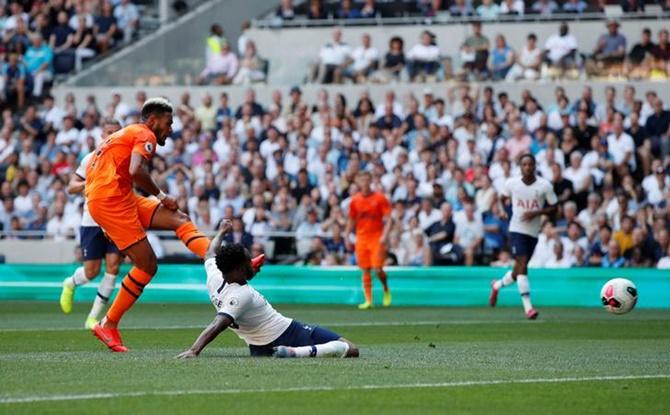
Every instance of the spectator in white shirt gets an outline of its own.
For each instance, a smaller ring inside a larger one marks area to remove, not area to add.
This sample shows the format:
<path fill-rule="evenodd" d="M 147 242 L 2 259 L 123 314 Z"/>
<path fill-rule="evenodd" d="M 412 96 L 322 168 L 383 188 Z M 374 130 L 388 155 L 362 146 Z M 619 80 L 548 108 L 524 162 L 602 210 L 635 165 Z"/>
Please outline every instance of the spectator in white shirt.
<path fill-rule="evenodd" d="M 124 38 L 124 42 L 129 42 L 132 38 L 139 25 L 139 13 L 137 7 L 129 0 L 121 0 L 121 3 L 117 5 L 114 11 L 114 16 L 116 19 L 119 30 L 123 32 Z"/>
<path fill-rule="evenodd" d="M 435 43 L 434 35 L 428 31 L 423 31 L 419 43 L 415 45 L 408 51 L 407 56 L 411 63 L 410 68 L 410 76 L 411 80 L 427 80 L 427 78 L 433 78 L 439 68 L 439 61 L 440 53 L 439 49 Z"/>
<path fill-rule="evenodd" d="M 56 144 L 62 146 L 66 147 L 71 150 L 76 150 L 79 144 L 78 140 L 79 136 L 79 131 L 74 125 L 74 120 L 72 116 L 66 115 L 63 119 L 63 126 L 62 130 L 57 133 L 56 138 Z"/>
<path fill-rule="evenodd" d="M 576 68 L 577 42 L 576 38 L 570 34 L 568 25 L 565 22 L 560 25 L 558 34 L 554 34 L 549 37 L 545 44 L 545 55 L 550 68 L 560 77 L 562 77 L 567 73 L 565 72 Z"/>
<path fill-rule="evenodd" d="M 653 165 L 654 163 L 653 173 L 642 180 L 642 187 L 645 192 L 648 202 L 654 205 L 656 205 L 663 201 L 666 196 L 670 194 L 670 174 L 667 173 L 661 164 L 660 160 L 654 160 Z"/>
<path fill-rule="evenodd" d="M 556 238 L 553 249 L 553 253 L 543 266 L 549 268 L 569 268 L 572 266 L 572 262 L 570 258 L 564 255 L 564 248 L 562 242 Z"/>
<path fill-rule="evenodd" d="M 371 46 L 371 38 L 369 34 L 365 33 L 362 37 L 362 45 L 353 50 L 351 57 L 353 62 L 345 74 L 356 83 L 362 83 L 366 82 L 369 75 L 378 68 L 380 56 L 378 49 Z"/>
<path fill-rule="evenodd" d="M 232 52 L 228 43 L 226 43 L 221 45 L 221 53 L 212 55 L 207 63 L 207 65 L 200 75 L 198 81 L 201 84 L 209 83 L 215 85 L 224 85 L 231 84 L 238 70 L 239 64 L 237 56 Z"/>
<path fill-rule="evenodd" d="M 525 11 L 525 6 L 523 0 L 503 0 L 500 5 L 500 15 L 514 15 L 523 16 Z"/>
<path fill-rule="evenodd" d="M 534 80 L 539 78 L 540 71 L 542 60 L 542 52 L 537 46 L 537 38 L 534 33 L 530 33 L 527 38 L 527 42 L 516 57 L 515 63 L 507 74 L 506 79 L 508 81 L 512 81 L 522 79 L 527 79 Z"/>
<path fill-rule="evenodd" d="M 340 28 L 336 28 L 332 34 L 332 41 L 325 44 L 321 49 L 319 55 L 319 65 L 313 69 L 312 79 L 324 84 L 337 83 L 342 83 L 345 69 L 353 62 L 351 56 L 351 48 L 347 43 L 342 41 L 342 32 Z"/>
<path fill-rule="evenodd" d="M 456 227 L 455 231 L 454 242 L 463 248 L 465 257 L 465 265 L 473 265 L 475 256 L 479 251 L 484 235 L 484 229 L 482 220 L 480 215 L 476 213 L 474 205 L 468 202 L 461 213 L 455 217 Z"/>
<path fill-rule="evenodd" d="M 613 132 L 607 137 L 608 151 L 613 160 L 615 166 L 619 169 L 625 166 L 629 166 L 633 170 L 635 170 L 635 145 L 631 136 L 624 132 L 623 123 L 623 115 L 617 112 L 614 117 L 613 128 Z"/>

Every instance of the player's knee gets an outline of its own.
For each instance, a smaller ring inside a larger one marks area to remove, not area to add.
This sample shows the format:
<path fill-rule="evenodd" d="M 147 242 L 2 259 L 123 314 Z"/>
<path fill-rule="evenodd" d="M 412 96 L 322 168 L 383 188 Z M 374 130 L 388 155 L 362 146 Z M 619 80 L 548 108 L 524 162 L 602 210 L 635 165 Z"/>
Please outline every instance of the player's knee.
<path fill-rule="evenodd" d="M 118 261 L 113 262 L 109 261 L 107 261 L 106 266 L 106 273 L 114 275 L 118 275 L 120 266 Z"/>
<path fill-rule="evenodd" d="M 84 267 L 85 273 L 86 278 L 90 280 L 94 278 L 99 274 L 101 267 L 101 262 L 96 260 L 97 261 L 88 261 L 85 265 Z"/>
<path fill-rule="evenodd" d="M 156 274 L 157 270 L 157 260 L 155 256 L 156 255 L 152 255 L 145 258 L 140 263 L 134 264 L 143 271 L 152 276 Z"/>

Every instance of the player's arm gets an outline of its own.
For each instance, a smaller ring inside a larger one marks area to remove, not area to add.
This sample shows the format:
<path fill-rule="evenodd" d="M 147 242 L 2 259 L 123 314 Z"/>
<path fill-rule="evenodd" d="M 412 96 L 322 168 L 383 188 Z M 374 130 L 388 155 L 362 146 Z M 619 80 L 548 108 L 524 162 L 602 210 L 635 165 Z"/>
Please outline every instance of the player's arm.
<path fill-rule="evenodd" d="M 212 239 L 209 246 L 208 250 L 205 255 L 205 260 L 215 257 L 217 249 L 222 245 L 225 235 L 229 233 L 232 228 L 232 222 L 229 220 L 223 220 L 216 234 Z"/>
<path fill-rule="evenodd" d="M 233 323 L 233 319 L 227 314 L 217 314 L 214 320 L 203 331 L 198 337 L 192 346 L 187 350 L 179 354 L 177 357 L 181 359 L 197 357 L 204 348 L 216 338 L 216 337 Z"/>
<path fill-rule="evenodd" d="M 529 221 L 533 219 L 538 216 L 545 215 L 550 216 L 548 217 L 553 217 L 557 211 L 558 204 L 554 204 L 552 205 L 548 205 L 542 209 L 531 211 L 524 212 L 523 217 L 522 217 L 524 221 Z"/>
<path fill-rule="evenodd" d="M 157 197 L 165 207 L 171 210 L 175 210 L 178 208 L 177 203 L 174 199 L 166 195 L 158 186 L 154 181 L 145 165 L 145 158 L 141 153 L 133 152 L 131 156 L 129 171 L 134 183 L 143 190 L 148 193 Z"/>
<path fill-rule="evenodd" d="M 86 180 L 81 177 L 75 173 L 73 173 L 70 178 L 67 188 L 67 192 L 70 194 L 79 194 L 83 192 L 85 186 Z"/>

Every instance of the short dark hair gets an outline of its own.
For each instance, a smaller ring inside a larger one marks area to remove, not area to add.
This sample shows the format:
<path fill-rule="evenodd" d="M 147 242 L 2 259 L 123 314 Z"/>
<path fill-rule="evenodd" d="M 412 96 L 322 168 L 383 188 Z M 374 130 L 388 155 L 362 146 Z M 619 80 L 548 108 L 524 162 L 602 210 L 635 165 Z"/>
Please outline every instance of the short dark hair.
<path fill-rule="evenodd" d="M 152 115 L 161 115 L 164 113 L 172 113 L 173 109 L 172 104 L 166 99 L 161 97 L 149 98 L 143 105 L 141 112 L 141 117 L 144 122 Z"/>
<path fill-rule="evenodd" d="M 223 245 L 216 250 L 215 262 L 217 267 L 224 275 L 248 264 L 250 260 L 250 255 L 244 246 L 238 243 L 229 244 Z"/>
<path fill-rule="evenodd" d="M 534 164 L 536 164 L 536 160 L 534 156 L 530 153 L 524 153 L 526 154 L 522 154 L 519 158 L 519 165 L 523 160 L 523 159 L 528 157 L 529 158 L 533 161 Z"/>

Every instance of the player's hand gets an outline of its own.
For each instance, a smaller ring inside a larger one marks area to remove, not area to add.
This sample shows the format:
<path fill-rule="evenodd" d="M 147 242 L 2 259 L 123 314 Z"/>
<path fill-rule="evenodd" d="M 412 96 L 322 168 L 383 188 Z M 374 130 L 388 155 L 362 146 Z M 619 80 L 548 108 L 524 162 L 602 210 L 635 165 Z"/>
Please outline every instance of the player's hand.
<path fill-rule="evenodd" d="M 198 354 L 193 351 L 194 350 L 189 349 L 185 351 L 176 356 L 177 359 L 183 359 L 194 358 L 198 356 Z"/>
<path fill-rule="evenodd" d="M 534 219 L 535 217 L 539 215 L 539 212 L 537 211 L 528 211 L 523 213 L 522 218 L 523 221 L 530 221 Z"/>
<path fill-rule="evenodd" d="M 222 220 L 220 225 L 219 227 L 219 231 L 225 234 L 229 233 L 232 229 L 232 221 L 227 219 L 223 219 L 225 220 Z"/>
<path fill-rule="evenodd" d="M 177 201 L 173 198 L 169 196 L 166 196 L 161 202 L 161 204 L 170 210 L 175 211 L 178 209 L 178 205 Z"/>

